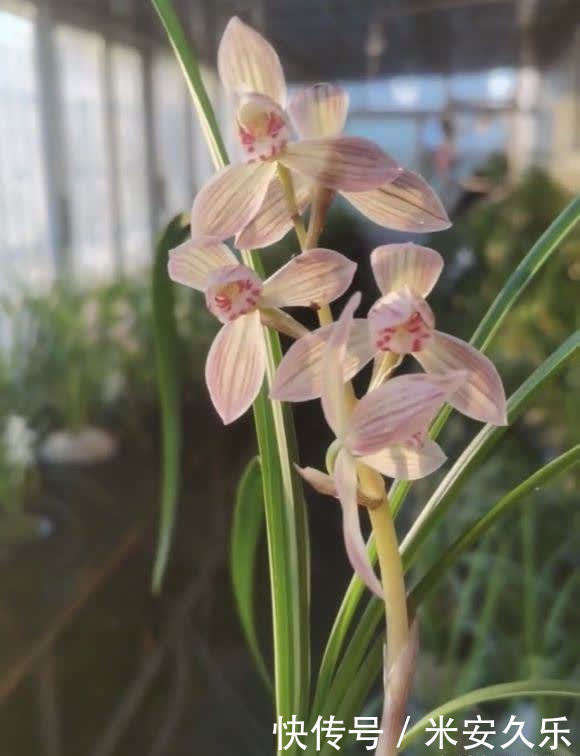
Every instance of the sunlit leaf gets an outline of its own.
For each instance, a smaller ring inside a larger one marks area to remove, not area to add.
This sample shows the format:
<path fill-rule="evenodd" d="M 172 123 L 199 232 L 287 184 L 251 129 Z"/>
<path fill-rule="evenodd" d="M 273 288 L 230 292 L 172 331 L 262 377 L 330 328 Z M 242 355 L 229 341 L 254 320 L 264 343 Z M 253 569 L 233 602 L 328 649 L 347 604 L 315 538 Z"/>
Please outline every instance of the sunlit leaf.
<path fill-rule="evenodd" d="M 177 216 L 168 225 L 158 240 L 152 278 L 153 326 L 157 377 L 162 423 L 162 474 L 160 500 L 160 519 L 156 557 L 153 569 L 152 584 L 153 592 L 158 593 L 161 589 L 170 551 L 175 520 L 180 481 L 180 462 L 182 429 L 179 397 L 180 387 L 177 328 L 174 310 L 174 296 L 173 285 L 167 274 L 168 251 L 183 242 L 187 236 L 188 228 L 182 216 Z"/>

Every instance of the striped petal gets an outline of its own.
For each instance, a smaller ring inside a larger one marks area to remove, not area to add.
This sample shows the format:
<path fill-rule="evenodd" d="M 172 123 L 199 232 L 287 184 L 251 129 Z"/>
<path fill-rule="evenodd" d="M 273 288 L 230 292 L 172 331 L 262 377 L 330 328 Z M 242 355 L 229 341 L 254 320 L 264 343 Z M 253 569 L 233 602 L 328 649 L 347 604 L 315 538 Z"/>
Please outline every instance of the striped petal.
<path fill-rule="evenodd" d="M 315 308 L 333 301 L 346 291 L 352 281 L 357 265 L 340 253 L 327 249 L 317 248 L 303 253 L 293 258 L 269 278 L 264 284 L 260 305 L 268 307 L 307 306 Z"/>
<path fill-rule="evenodd" d="M 278 179 L 274 178 L 269 185 L 268 190 L 258 213 L 242 231 L 237 235 L 235 245 L 238 249 L 257 249 L 269 246 L 280 240 L 292 228 L 293 222 L 288 206 L 286 197 Z M 295 173 L 293 179 L 297 207 L 300 214 L 304 212 L 310 202 L 310 181 Z"/>
<path fill-rule="evenodd" d="M 347 116 L 349 101 L 348 93 L 341 87 L 327 83 L 319 83 L 312 86 L 300 89 L 291 97 L 287 107 L 287 111 L 298 135 L 303 139 L 313 139 L 338 136 L 342 133 Z"/>
<path fill-rule="evenodd" d="M 320 184 L 334 190 L 361 191 L 374 188 L 394 179 L 400 170 L 396 162 L 370 141 L 354 137 L 336 137 L 331 138 L 302 141 L 288 144 L 285 151 L 280 155 L 280 161 L 291 169 L 309 177 Z"/>
<path fill-rule="evenodd" d="M 382 386 L 367 394 L 359 401 L 351 415 L 348 428 L 345 434 L 345 444 L 355 456 L 367 456 L 396 443 L 405 443 L 411 440 L 415 434 L 424 430 L 440 407 L 455 394 L 466 378 L 464 370 L 440 375 L 430 375 L 418 374 L 395 377 Z"/>
<path fill-rule="evenodd" d="M 458 369 L 467 370 L 467 380 L 448 402 L 464 414 L 477 420 L 496 425 L 507 425 L 506 405 L 505 394 L 501 379 L 494 365 L 490 360 L 469 344 L 455 337 L 435 331 L 423 350 L 413 355 L 427 372 L 433 374 L 440 374 Z"/>
<path fill-rule="evenodd" d="M 208 354 L 205 371 L 206 381 L 212 401 L 225 425 L 231 423 L 243 414 L 251 406 L 261 387 L 265 370 L 265 352 L 261 330 L 259 312 L 255 311 L 251 314 L 240 317 L 222 327 L 213 342 Z"/>
<path fill-rule="evenodd" d="M 343 448 L 339 452 L 336 459 L 333 475 L 342 509 L 343 521 L 343 533 L 347 555 L 355 572 L 369 589 L 379 597 L 383 597 L 382 586 L 372 567 L 367 553 L 366 546 L 361 530 L 357 497 L 357 477 L 355 461 L 347 450 Z"/>
<path fill-rule="evenodd" d="M 303 468 L 295 464 L 294 467 L 304 480 L 315 490 L 319 493 L 337 498 L 338 494 L 337 493 L 336 485 L 332 477 L 315 468 L 309 467 Z"/>
<path fill-rule="evenodd" d="M 228 23 L 221 39 L 218 51 L 218 70 L 223 86 L 232 93 L 254 92 L 266 95 L 282 106 L 286 104 L 286 87 L 285 78 L 279 58 L 273 47 L 254 29 L 241 21 L 238 17 L 233 17 Z"/>
<path fill-rule="evenodd" d="M 332 324 L 318 329 L 299 339 L 292 345 L 283 358 L 276 372 L 271 388 L 270 397 L 280 400 L 298 402 L 320 397 L 322 390 L 322 357 L 324 348 L 335 326 Z M 372 359 L 375 350 L 370 343 L 368 333 L 368 325 L 366 319 L 354 319 L 347 345 L 343 363 L 343 382 L 348 381 L 354 376 Z"/>
<path fill-rule="evenodd" d="M 382 294 L 387 294 L 407 286 L 413 293 L 425 298 L 433 288 L 439 277 L 443 268 L 443 259 L 439 253 L 432 249 L 411 243 L 385 245 L 375 248 L 371 254 L 371 263 L 376 282 Z"/>
<path fill-rule="evenodd" d="M 350 299 L 345 306 L 337 322 L 323 351 L 321 377 L 322 381 L 321 400 L 323 412 L 328 424 L 335 434 L 337 438 L 341 438 L 347 427 L 349 408 L 346 402 L 344 388 L 344 363 L 347 345 L 352 326 L 354 312 L 360 304 L 361 295 L 358 291 Z"/>
<path fill-rule="evenodd" d="M 383 227 L 406 232 L 427 233 L 443 230 L 452 226 L 447 213 L 439 198 L 421 176 L 405 169 L 391 182 L 372 190 L 357 193 L 343 192 L 344 197 L 358 210 L 372 221 Z"/>
<path fill-rule="evenodd" d="M 393 445 L 367 456 L 362 457 L 361 461 L 388 477 L 401 480 L 414 480 L 425 477 L 439 468 L 446 461 L 446 456 L 439 445 L 430 439 L 426 439 L 421 446 L 398 444 Z"/>
<path fill-rule="evenodd" d="M 171 250 L 169 254 L 168 273 L 172 280 L 200 291 L 204 291 L 207 283 L 208 276 L 213 272 L 225 266 L 236 265 L 238 261 L 226 245 L 220 243 L 211 237 L 199 237 L 186 242 Z"/>
<path fill-rule="evenodd" d="M 275 162 L 253 162 L 236 164 L 225 168 L 209 180 L 198 193 L 194 201 L 191 216 L 192 236 L 212 236 L 219 240 L 223 240 L 241 231 L 253 218 L 261 207 L 270 182 L 276 169 Z"/>

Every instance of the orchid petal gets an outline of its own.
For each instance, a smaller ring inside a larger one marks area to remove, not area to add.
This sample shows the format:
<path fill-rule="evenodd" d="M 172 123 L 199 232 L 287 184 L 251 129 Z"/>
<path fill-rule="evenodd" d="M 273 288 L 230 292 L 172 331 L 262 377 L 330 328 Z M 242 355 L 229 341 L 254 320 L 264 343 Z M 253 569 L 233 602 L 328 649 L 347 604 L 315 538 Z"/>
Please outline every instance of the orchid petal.
<path fill-rule="evenodd" d="M 337 324 L 332 324 L 318 329 L 304 336 L 295 342 L 286 353 L 279 365 L 272 383 L 270 397 L 285 401 L 304 401 L 320 397 L 322 392 L 322 362 L 323 350 Z M 366 319 L 354 319 L 343 362 L 343 382 L 348 381 L 360 371 L 372 358 L 375 351 L 368 338 L 368 325 Z"/>
<path fill-rule="evenodd" d="M 357 265 L 343 255 L 330 249 L 317 248 L 305 252 L 293 258 L 264 282 L 260 305 L 268 307 L 307 306 L 316 308 L 333 301 L 346 291 L 351 284 Z"/>
<path fill-rule="evenodd" d="M 467 343 L 450 335 L 435 331 L 423 350 L 413 355 L 429 374 L 441 374 L 448 370 L 464 369 L 467 373 L 467 380 L 448 402 L 464 414 L 477 420 L 497 425 L 507 425 L 506 404 L 505 394 L 501 379 L 493 363 L 479 351 Z"/>
<path fill-rule="evenodd" d="M 381 584 L 371 565 L 361 531 L 357 495 L 357 477 L 355 461 L 347 450 L 343 448 L 339 451 L 335 463 L 333 475 L 342 509 L 343 519 L 343 531 L 346 551 L 354 571 L 371 591 L 380 598 L 384 598 Z"/>
<path fill-rule="evenodd" d="M 276 168 L 274 162 L 254 162 L 229 165 L 211 178 L 198 193 L 194 201 L 191 216 L 192 236 L 203 235 L 215 237 L 220 240 L 226 239 L 240 231 L 251 221 L 260 208 Z"/>
<path fill-rule="evenodd" d="M 337 321 L 323 352 L 321 377 L 322 381 L 321 402 L 324 415 L 328 424 L 338 438 L 342 437 L 347 425 L 349 409 L 346 403 L 343 378 L 346 347 L 352 327 L 354 312 L 360 304 L 361 295 L 359 291 L 350 298 Z"/>
<path fill-rule="evenodd" d="M 251 406 L 259 391 L 263 381 L 265 369 L 265 351 L 260 323 L 259 312 L 255 311 L 224 325 L 214 340 L 208 354 L 205 371 L 206 380 L 212 401 L 224 423 L 230 423 L 239 417 Z"/>
<path fill-rule="evenodd" d="M 304 480 L 315 490 L 319 493 L 337 498 L 338 494 L 337 493 L 336 485 L 332 477 L 315 468 L 309 467 L 303 468 L 295 464 L 294 467 Z"/>
<path fill-rule="evenodd" d="M 293 222 L 288 206 L 287 200 L 279 180 L 275 177 L 269 185 L 268 190 L 259 211 L 246 227 L 237 235 L 235 244 L 238 249 L 257 249 L 269 246 L 280 240 L 292 228 Z M 304 212 L 310 201 L 310 182 L 298 174 L 293 174 L 293 181 L 297 208 L 300 215 Z"/>
<path fill-rule="evenodd" d="M 286 85 L 283 70 L 278 56 L 273 47 L 256 30 L 244 23 L 237 17 L 233 17 L 227 24 L 221 39 L 218 51 L 218 70 L 223 86 L 233 93 L 254 92 L 266 95 L 284 107 L 286 100 Z"/>
<path fill-rule="evenodd" d="M 452 397 L 466 379 L 466 373 L 461 370 L 439 375 L 414 374 L 396 377 L 364 396 L 357 404 L 351 415 L 348 428 L 345 434 L 345 444 L 355 456 L 364 456 L 375 453 L 394 443 L 404 443 L 410 441 L 416 433 L 424 430 L 440 407 Z"/>
<path fill-rule="evenodd" d="M 313 139 L 338 136 L 342 133 L 348 112 L 349 98 L 348 94 L 342 87 L 326 83 L 319 83 L 312 86 L 300 89 L 291 97 L 287 107 L 287 111 L 298 135 L 303 139 Z"/>
<path fill-rule="evenodd" d="M 211 237 L 200 237 L 188 241 L 169 251 L 168 274 L 172 280 L 204 292 L 208 277 L 211 273 L 227 265 L 236 265 L 238 261 L 226 245 L 220 243 Z"/>
<path fill-rule="evenodd" d="M 343 192 L 344 196 L 355 208 L 372 221 L 383 227 L 406 232 L 427 233 L 448 229 L 451 225 L 446 211 L 436 194 L 420 175 L 404 169 L 393 181 L 377 188 L 364 192 L 351 193 Z"/>
<path fill-rule="evenodd" d="M 446 460 L 446 456 L 439 445 L 430 439 L 426 439 L 421 446 L 398 444 L 392 445 L 372 454 L 360 458 L 362 462 L 388 477 L 401 480 L 414 480 L 422 478 L 437 470 Z"/>
<path fill-rule="evenodd" d="M 417 295 L 425 298 L 433 288 L 439 277 L 443 268 L 443 259 L 439 253 L 432 249 L 411 243 L 404 244 L 391 244 L 378 247 L 371 252 L 371 263 L 376 282 L 382 294 L 386 294 L 406 286 Z"/>
<path fill-rule="evenodd" d="M 279 157 L 280 161 L 289 168 L 313 179 L 319 184 L 334 190 L 361 191 L 374 188 L 393 179 L 400 170 L 396 162 L 373 143 L 365 139 L 353 137 L 336 137 L 302 141 L 288 144 L 285 151 Z"/>

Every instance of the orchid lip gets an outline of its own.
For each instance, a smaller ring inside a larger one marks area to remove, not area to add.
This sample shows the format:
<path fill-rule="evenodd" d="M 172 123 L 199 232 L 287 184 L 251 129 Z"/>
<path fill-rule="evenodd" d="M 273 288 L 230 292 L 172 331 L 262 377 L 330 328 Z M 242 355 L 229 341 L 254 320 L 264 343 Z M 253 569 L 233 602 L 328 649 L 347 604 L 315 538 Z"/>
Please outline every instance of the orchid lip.
<path fill-rule="evenodd" d="M 257 309 L 262 287 L 262 283 L 251 270 L 242 265 L 232 265 L 221 268 L 210 275 L 205 293 L 207 307 L 221 322 L 227 323 L 241 316 L 249 314 Z"/>

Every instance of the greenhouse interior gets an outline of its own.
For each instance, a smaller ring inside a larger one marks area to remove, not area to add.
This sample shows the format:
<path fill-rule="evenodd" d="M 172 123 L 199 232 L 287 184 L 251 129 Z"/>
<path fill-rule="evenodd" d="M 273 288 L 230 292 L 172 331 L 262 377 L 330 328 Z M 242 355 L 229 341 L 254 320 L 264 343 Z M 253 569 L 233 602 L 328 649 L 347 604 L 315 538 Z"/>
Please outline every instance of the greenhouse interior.
<path fill-rule="evenodd" d="M 580 359 L 580 5 L 576 0 L 0 0 L 0 756 L 258 756 L 275 753 L 478 754 L 573 756 L 580 751 Z"/>

